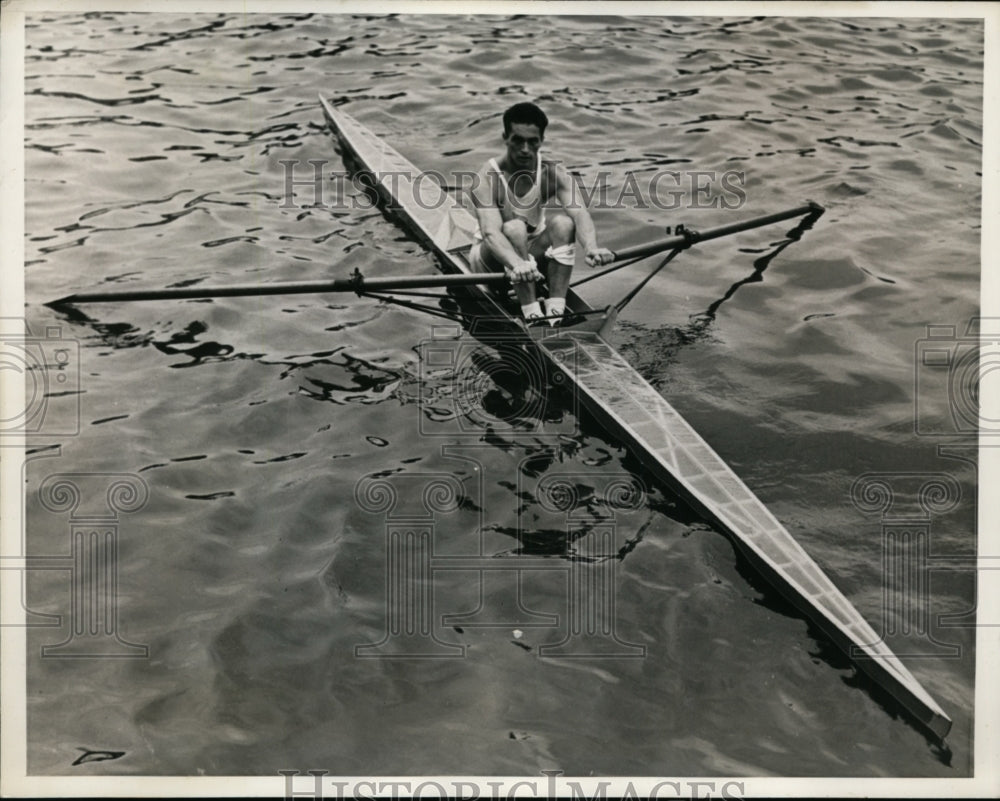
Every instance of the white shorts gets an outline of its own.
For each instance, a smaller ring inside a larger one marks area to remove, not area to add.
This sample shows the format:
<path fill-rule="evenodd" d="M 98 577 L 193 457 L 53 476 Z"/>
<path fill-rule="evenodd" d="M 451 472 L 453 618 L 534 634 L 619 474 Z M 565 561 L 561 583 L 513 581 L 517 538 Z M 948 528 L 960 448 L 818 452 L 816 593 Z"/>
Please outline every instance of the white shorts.
<path fill-rule="evenodd" d="M 468 258 L 472 272 L 493 272 L 483 259 L 481 250 L 486 244 L 481 240 L 477 240 L 471 247 Z"/>

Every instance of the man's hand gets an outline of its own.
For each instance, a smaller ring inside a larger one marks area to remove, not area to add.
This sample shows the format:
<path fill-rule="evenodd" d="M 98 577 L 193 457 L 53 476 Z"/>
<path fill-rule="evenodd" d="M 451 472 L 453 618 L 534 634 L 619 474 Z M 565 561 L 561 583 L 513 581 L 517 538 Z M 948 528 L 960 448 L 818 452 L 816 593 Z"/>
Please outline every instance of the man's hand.
<path fill-rule="evenodd" d="M 542 275 L 537 268 L 536 260 L 530 256 L 528 258 L 506 269 L 509 280 L 514 284 L 526 282 L 535 282 L 543 279 Z"/>
<path fill-rule="evenodd" d="M 596 246 L 587 250 L 585 258 L 588 266 L 592 267 L 601 266 L 613 262 L 615 258 L 614 254 L 611 250 Z"/>

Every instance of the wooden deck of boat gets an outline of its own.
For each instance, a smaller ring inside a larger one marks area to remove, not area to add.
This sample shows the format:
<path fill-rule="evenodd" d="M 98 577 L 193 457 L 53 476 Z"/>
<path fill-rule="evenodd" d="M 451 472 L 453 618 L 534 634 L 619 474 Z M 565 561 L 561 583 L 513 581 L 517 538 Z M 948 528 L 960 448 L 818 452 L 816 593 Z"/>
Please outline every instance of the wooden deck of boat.
<path fill-rule="evenodd" d="M 660 480 L 678 492 L 733 540 L 754 567 L 848 654 L 857 666 L 900 702 L 937 740 L 944 740 L 952 721 L 778 520 L 678 412 L 600 335 L 591 331 L 554 331 L 536 341 L 541 354 L 575 386 L 580 402 Z M 470 273 L 463 253 L 471 243 L 476 220 L 432 180 L 416 180 L 419 170 L 372 131 L 320 98 L 327 117 L 353 155 L 376 176 L 385 176 L 381 189 L 391 196 L 394 207 L 443 261 L 445 270 Z M 569 305 L 586 309 L 582 300 L 574 297 Z M 500 314 L 508 314 L 499 303 L 493 304 Z"/>

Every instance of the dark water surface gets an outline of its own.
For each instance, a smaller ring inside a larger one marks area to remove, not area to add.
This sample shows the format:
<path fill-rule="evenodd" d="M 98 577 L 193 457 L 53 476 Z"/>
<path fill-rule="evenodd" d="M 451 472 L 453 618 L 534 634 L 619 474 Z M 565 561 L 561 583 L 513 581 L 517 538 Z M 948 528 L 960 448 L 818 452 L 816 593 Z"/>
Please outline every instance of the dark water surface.
<path fill-rule="evenodd" d="M 148 485 L 148 503 L 119 520 L 118 617 L 122 639 L 149 646 L 148 659 L 39 659 L 39 648 L 64 640 L 68 632 L 32 628 L 29 638 L 28 772 L 40 774 L 273 774 L 280 769 L 324 768 L 336 774 L 531 774 L 554 767 L 573 775 L 967 776 L 972 770 L 974 635 L 960 626 L 893 641 L 910 668 L 954 720 L 951 764 L 856 680 L 854 669 L 742 565 L 729 542 L 656 487 L 613 519 L 615 634 L 644 659 L 538 657 L 566 634 L 567 570 L 611 525 L 598 497 L 616 481 L 644 475 L 600 429 L 566 410 L 544 425 L 486 427 L 457 418 L 451 372 L 426 362 L 431 318 L 354 296 L 301 296 L 89 306 L 90 322 L 69 320 L 40 304 L 76 290 L 259 282 L 433 271 L 427 252 L 381 211 L 334 204 L 304 183 L 286 200 L 284 162 L 323 161 L 324 175 L 344 170 L 315 98 L 323 92 L 421 166 L 446 172 L 473 168 L 499 151 L 500 113 L 512 101 L 537 100 L 553 119 L 545 147 L 591 184 L 604 172 L 613 191 L 665 169 L 743 172 L 743 209 L 693 208 L 690 186 L 676 211 L 624 204 L 592 212 L 604 245 L 634 245 L 679 222 L 702 228 L 815 200 L 828 208 L 814 230 L 767 260 L 788 227 L 767 228 L 685 252 L 628 307 L 615 339 L 626 355 L 732 465 L 878 630 L 901 624 L 884 605 L 880 515 L 851 504 L 850 487 L 864 473 L 893 473 L 900 516 L 917 514 L 920 476 L 943 473 L 958 483 L 963 499 L 931 517 L 931 556 L 968 566 L 975 550 L 975 453 L 952 416 L 944 383 L 914 385 L 916 353 L 930 323 L 964 327 L 978 313 L 983 26 L 975 20 L 368 16 L 100 13 L 31 15 L 26 33 L 26 275 L 29 324 L 36 333 L 56 324 L 79 342 L 80 434 L 38 442 L 28 473 L 29 552 L 66 553 L 67 517 L 40 506 L 36 489 L 51 472 L 138 474 Z M 471 613 L 481 601 L 480 626 L 433 622 L 443 652 L 466 646 L 465 659 L 356 659 L 355 646 L 380 642 L 386 630 L 386 511 L 354 497 L 359 478 L 387 476 L 402 498 L 393 512 L 413 531 L 420 493 L 438 476 L 456 495 L 433 520 L 437 555 L 534 556 L 543 569 L 523 573 L 520 599 L 510 575 L 494 570 L 479 599 L 476 571 L 441 569 L 433 575 L 435 615 Z M 920 621 L 974 607 L 971 570 L 938 571 L 913 605 Z M 65 574 L 35 571 L 28 596 L 34 612 L 69 614 Z M 541 502 L 542 481 L 568 475 L 579 492 L 571 514 Z M 611 302 L 642 273 L 636 267 L 584 288 L 592 304 Z M 508 401 L 475 370 L 471 378 L 500 409 Z M 72 766 L 83 748 L 124 754 Z M 470 341 L 462 358 L 489 360 L 491 349 Z"/>

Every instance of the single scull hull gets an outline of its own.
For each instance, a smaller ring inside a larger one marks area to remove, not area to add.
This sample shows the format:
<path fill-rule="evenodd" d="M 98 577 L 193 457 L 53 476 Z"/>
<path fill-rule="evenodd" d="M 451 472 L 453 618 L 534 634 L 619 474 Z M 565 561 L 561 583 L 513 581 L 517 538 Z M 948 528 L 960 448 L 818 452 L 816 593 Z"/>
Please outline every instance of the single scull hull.
<path fill-rule="evenodd" d="M 563 373 L 588 411 L 662 482 L 671 487 L 733 539 L 750 563 L 850 656 L 856 665 L 902 704 L 937 740 L 945 739 L 952 722 L 858 612 L 764 505 L 666 400 L 596 331 L 571 331 L 535 340 L 552 368 Z M 382 193 L 413 230 L 439 257 L 443 271 L 467 274 L 471 271 L 466 257 L 477 222 L 429 177 L 422 180 L 416 167 L 358 121 L 320 98 L 325 114 L 346 149 L 375 178 Z M 477 287 L 469 288 L 498 317 L 514 318 L 490 293 Z M 578 311 L 590 308 L 572 292 L 567 304 Z"/>

